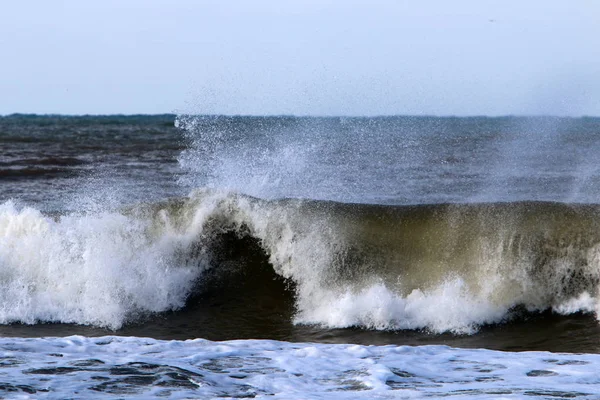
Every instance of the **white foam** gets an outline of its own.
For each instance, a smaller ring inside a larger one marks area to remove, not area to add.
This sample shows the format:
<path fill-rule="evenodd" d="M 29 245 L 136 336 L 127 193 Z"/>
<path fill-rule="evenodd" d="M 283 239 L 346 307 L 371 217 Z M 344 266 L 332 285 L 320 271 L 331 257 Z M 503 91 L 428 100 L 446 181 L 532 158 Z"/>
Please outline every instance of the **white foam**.
<path fill-rule="evenodd" d="M 56 220 L 43 216 L 40 212 L 30 208 L 17 209 L 10 201 L 0 205 L 0 305 L 0 323 L 46 321 L 87 324 L 117 328 L 121 326 L 131 314 L 140 311 L 161 311 L 178 308 L 182 306 L 200 269 L 176 265 L 172 262 L 179 237 L 167 233 L 153 238 L 148 232 L 150 222 L 115 213 L 101 213 L 82 216 L 64 216 Z"/>
<path fill-rule="evenodd" d="M 578 296 L 567 300 L 556 305 L 552 309 L 557 313 L 565 315 L 572 314 L 579 312 L 596 313 L 597 316 L 600 310 L 600 306 L 597 299 L 593 297 L 587 292 L 583 292 Z"/>
<path fill-rule="evenodd" d="M 395 293 L 382 284 L 375 284 L 357 292 L 350 290 L 339 293 L 325 292 L 321 298 L 312 299 L 311 305 L 300 309 L 296 319 L 298 323 L 319 324 L 329 327 L 344 328 L 354 326 L 360 326 L 372 329 L 427 329 L 434 332 L 474 333 L 480 324 L 498 322 L 506 315 L 507 309 L 469 294 L 461 279 L 447 281 L 430 291 L 414 290 L 407 296 L 403 297 Z"/>
<path fill-rule="evenodd" d="M 0 395 L 13 398 L 44 397 L 145 398 L 158 396 L 167 398 L 262 397 L 315 399 L 394 398 L 432 398 L 445 397 L 477 399 L 520 398 L 535 396 L 552 398 L 593 397 L 600 393 L 600 380 L 596 374 L 600 364 L 600 355 L 535 352 L 512 353 L 486 350 L 455 349 L 444 346 L 374 346 L 313 344 L 309 343 L 299 344 L 261 340 L 247 340 L 216 342 L 199 339 L 186 341 L 162 341 L 143 338 L 113 337 L 89 338 L 75 336 L 64 338 L 42 338 L 36 339 L 0 338 L 3 361 Z"/>

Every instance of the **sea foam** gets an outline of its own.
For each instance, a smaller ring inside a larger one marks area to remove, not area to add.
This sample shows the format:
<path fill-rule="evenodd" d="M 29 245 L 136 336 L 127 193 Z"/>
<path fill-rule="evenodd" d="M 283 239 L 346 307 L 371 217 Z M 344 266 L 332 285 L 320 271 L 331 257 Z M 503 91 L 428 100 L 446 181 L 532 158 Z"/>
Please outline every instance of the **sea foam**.
<path fill-rule="evenodd" d="M 2 365 L 0 381 L 0 395 L 6 398 L 62 398 L 66 397 L 123 398 L 242 398 L 253 397 L 319 399 L 394 398 L 437 398 L 449 396 L 453 398 L 486 399 L 535 397 L 550 398 L 594 398 L 600 391 L 600 382 L 596 372 L 600 366 L 600 355 L 529 352 L 514 353 L 485 350 L 456 349 L 444 346 L 364 346 L 348 344 L 336 345 L 306 343 L 300 344 L 263 340 L 246 340 L 215 342 L 200 339 L 185 341 L 161 341 L 152 339 L 108 336 L 96 338 L 74 337 L 40 339 L 0 338 Z"/>
<path fill-rule="evenodd" d="M 20 322 L 24 323 L 49 322 L 75 323 L 118 328 L 137 312 L 156 312 L 182 307 L 200 269 L 172 264 L 173 257 L 178 248 L 178 236 L 166 234 L 153 238 L 148 233 L 148 221 L 132 218 L 119 213 L 100 213 L 92 215 L 69 215 L 52 219 L 31 208 L 18 209 L 10 201 L 0 206 L 0 323 Z"/>

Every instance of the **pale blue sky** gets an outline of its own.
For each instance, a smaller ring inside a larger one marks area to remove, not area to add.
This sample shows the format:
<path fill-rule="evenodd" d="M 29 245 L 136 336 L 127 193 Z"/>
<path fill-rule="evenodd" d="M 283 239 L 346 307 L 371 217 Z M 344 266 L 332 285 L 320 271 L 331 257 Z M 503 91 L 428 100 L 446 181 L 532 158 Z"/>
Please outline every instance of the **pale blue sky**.
<path fill-rule="evenodd" d="M 415 1 L 168 1 L 164 0 L 42 1 L 3 1 L 0 29 L 0 114 L 19 112 L 50 113 L 148 113 L 181 112 L 231 114 L 364 115 L 399 114 L 470 115 L 600 115 L 600 2 L 596 0 Z"/>

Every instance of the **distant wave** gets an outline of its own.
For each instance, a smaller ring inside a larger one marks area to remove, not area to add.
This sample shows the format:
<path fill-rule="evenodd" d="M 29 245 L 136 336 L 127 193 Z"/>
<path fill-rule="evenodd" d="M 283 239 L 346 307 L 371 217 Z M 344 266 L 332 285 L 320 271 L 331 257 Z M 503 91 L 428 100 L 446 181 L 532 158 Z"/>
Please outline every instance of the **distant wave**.
<path fill-rule="evenodd" d="M 295 312 L 288 317 L 298 324 L 314 324 L 332 328 L 355 326 L 380 330 L 425 329 L 435 332 L 473 333 L 483 324 L 497 323 L 509 319 L 516 308 L 534 312 L 549 310 L 564 314 L 582 312 L 599 314 L 598 287 L 600 280 L 600 206 L 543 202 L 387 206 L 290 199 L 268 201 L 229 192 L 197 190 L 188 197 L 151 204 L 141 204 L 117 211 L 92 214 L 45 215 L 33 208 L 19 208 L 10 201 L 0 205 L 0 323 L 62 322 L 94 325 L 117 329 L 143 314 L 181 309 L 190 298 L 210 288 L 211 279 L 230 276 L 236 268 L 254 268 L 255 259 L 265 258 L 275 273 L 290 283 L 285 287 L 264 285 L 266 290 L 289 290 L 295 298 Z M 265 276 L 246 271 L 253 285 L 263 285 Z M 244 264 L 228 262 L 232 252 L 249 261 Z"/>

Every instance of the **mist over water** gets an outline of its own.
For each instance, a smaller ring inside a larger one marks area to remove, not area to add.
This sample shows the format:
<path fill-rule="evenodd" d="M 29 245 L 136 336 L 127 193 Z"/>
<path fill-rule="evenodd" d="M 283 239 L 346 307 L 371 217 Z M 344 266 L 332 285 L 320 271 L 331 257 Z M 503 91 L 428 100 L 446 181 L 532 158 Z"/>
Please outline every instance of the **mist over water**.
<path fill-rule="evenodd" d="M 55 211 L 66 210 L 65 199 L 77 210 L 77 201 L 97 197 L 97 202 L 117 205 L 184 195 L 197 188 L 227 189 L 269 199 L 291 197 L 367 203 L 402 204 L 484 202 L 526 200 L 596 203 L 600 183 L 598 166 L 594 156 L 598 144 L 598 118 L 517 117 L 486 118 L 390 117 L 365 118 L 329 117 L 241 117 L 181 115 L 146 117 L 5 117 L 0 120 L 4 154 L 0 167 L 3 188 L 0 200 L 11 199 Z"/>
<path fill-rule="evenodd" d="M 218 117 L 199 117 L 184 115 L 177 118 L 176 125 L 182 129 L 189 146 L 178 158 L 185 175 L 180 182 L 190 187 L 224 188 L 263 198 L 294 197 L 352 202 L 388 204 L 408 204 L 481 202 L 536 200 L 591 203 L 596 202 L 600 182 L 592 151 L 600 145 L 597 135 L 598 121 L 592 118 L 517 117 L 487 118 L 382 117 L 374 118 Z"/>

